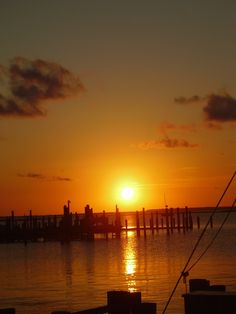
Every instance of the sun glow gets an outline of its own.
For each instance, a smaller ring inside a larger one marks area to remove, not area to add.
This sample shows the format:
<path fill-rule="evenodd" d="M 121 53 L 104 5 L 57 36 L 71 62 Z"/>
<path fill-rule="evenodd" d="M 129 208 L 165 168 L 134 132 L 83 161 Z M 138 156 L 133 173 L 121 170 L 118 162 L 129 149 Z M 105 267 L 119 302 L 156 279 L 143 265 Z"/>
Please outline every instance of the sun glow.
<path fill-rule="evenodd" d="M 121 195 L 123 200 L 132 200 L 134 196 L 134 189 L 130 187 L 124 187 L 121 191 Z"/>

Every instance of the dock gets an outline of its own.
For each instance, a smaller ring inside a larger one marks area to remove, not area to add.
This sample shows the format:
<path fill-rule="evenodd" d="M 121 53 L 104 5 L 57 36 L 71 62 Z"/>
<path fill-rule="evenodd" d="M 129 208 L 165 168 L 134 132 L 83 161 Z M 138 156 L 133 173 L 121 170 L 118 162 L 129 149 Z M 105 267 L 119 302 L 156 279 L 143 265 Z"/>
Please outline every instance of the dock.
<path fill-rule="evenodd" d="M 29 242 L 58 241 L 62 243 L 77 240 L 93 240 L 97 237 L 114 238 L 119 238 L 123 232 L 135 231 L 138 237 L 142 234 L 145 238 L 148 230 L 153 234 L 163 230 L 169 235 L 175 231 L 180 232 L 187 232 L 193 230 L 194 226 L 200 230 L 200 219 L 198 215 L 194 223 L 191 210 L 187 207 L 174 209 L 167 207 L 163 209 L 151 209 L 147 210 L 143 209 L 132 213 L 133 217 L 132 225 L 126 218 L 125 221 L 117 205 L 113 213 L 109 212 L 94 213 L 93 209 L 88 205 L 85 206 L 83 213 L 72 213 L 70 209 L 70 201 L 69 201 L 63 208 L 63 214 L 59 215 L 34 215 L 30 209 L 28 215 L 20 216 L 15 216 L 14 211 L 12 211 L 10 216 L 0 217 L 0 242 L 23 242 L 26 244 Z M 211 220 L 211 227 L 213 227 L 213 223 Z"/>

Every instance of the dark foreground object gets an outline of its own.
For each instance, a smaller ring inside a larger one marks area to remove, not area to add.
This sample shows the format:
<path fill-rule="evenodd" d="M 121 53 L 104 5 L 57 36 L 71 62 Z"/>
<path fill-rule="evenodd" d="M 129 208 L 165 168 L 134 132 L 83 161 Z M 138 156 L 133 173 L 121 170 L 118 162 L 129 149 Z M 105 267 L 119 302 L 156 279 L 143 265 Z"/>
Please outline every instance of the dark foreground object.
<path fill-rule="evenodd" d="M 15 314 L 16 313 L 14 308 L 8 308 L 4 309 L 0 309 L 0 314 Z"/>
<path fill-rule="evenodd" d="M 141 300 L 141 292 L 135 292 L 131 293 L 126 291 L 108 291 L 107 294 L 107 305 L 91 309 L 75 312 L 71 313 L 66 311 L 55 311 L 50 314 L 101 314 L 105 313 L 112 314 L 156 314 L 157 308 L 156 303 L 146 303 L 148 302 L 143 303 Z"/>
<path fill-rule="evenodd" d="M 236 293 L 225 292 L 225 285 L 210 285 L 209 281 L 205 279 L 193 279 L 189 281 L 190 288 L 190 292 L 183 295 L 184 299 L 185 309 L 185 314 L 236 314 Z"/>

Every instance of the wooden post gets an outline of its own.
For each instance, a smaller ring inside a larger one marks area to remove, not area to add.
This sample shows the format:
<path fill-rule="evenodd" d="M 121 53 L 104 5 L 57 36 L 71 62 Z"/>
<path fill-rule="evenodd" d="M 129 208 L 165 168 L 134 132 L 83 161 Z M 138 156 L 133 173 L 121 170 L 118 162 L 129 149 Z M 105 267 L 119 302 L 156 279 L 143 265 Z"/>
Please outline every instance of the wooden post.
<path fill-rule="evenodd" d="M 178 207 L 177 209 L 177 226 L 179 232 L 180 230 L 180 211 Z"/>
<path fill-rule="evenodd" d="M 193 221 L 191 211 L 189 213 L 189 227 L 192 231 L 193 227 Z"/>
<path fill-rule="evenodd" d="M 15 221 L 14 215 L 14 211 L 11 211 L 11 230 L 14 230 L 15 224 L 14 219 Z"/>
<path fill-rule="evenodd" d="M 103 222 L 103 227 L 105 238 L 108 239 L 108 217 L 106 217 L 105 209 L 104 211 L 103 209 L 103 214 L 102 218 Z"/>
<path fill-rule="evenodd" d="M 32 210 L 30 210 L 29 213 L 29 228 L 32 229 Z"/>
<path fill-rule="evenodd" d="M 165 210 L 166 220 L 166 228 L 168 235 L 169 233 L 169 212 L 168 207 L 167 205 Z"/>
<path fill-rule="evenodd" d="M 183 211 L 182 216 L 182 227 L 184 232 L 185 232 L 185 228 L 186 224 L 185 226 L 186 221 L 185 217 L 185 213 Z"/>
<path fill-rule="evenodd" d="M 173 208 L 170 208 L 170 225 L 171 233 L 173 233 Z"/>
<path fill-rule="evenodd" d="M 153 212 L 151 212 L 150 223 L 150 228 L 153 235 L 154 233 L 154 225 Z"/>
<path fill-rule="evenodd" d="M 158 211 L 156 211 L 156 230 L 159 231 L 159 224 Z"/>
<path fill-rule="evenodd" d="M 125 220 L 125 225 L 126 233 L 128 230 L 128 222 L 126 218 Z"/>
<path fill-rule="evenodd" d="M 143 302 L 137 306 L 133 309 L 132 314 L 156 314 L 157 312 L 157 307 L 156 303 L 144 302 Z"/>
<path fill-rule="evenodd" d="M 188 208 L 189 207 L 185 206 L 185 210 L 186 218 L 185 216 L 186 220 L 186 230 L 190 229 L 189 228 L 189 225 L 188 220 L 189 222 L 188 213 Z"/>
<path fill-rule="evenodd" d="M 53 220 L 53 227 L 56 228 L 57 226 L 57 217 L 58 216 L 54 215 Z"/>
<path fill-rule="evenodd" d="M 116 210 L 115 219 L 115 223 L 116 237 L 119 238 L 120 238 L 121 228 L 121 222 L 119 209 L 117 205 L 116 206 Z"/>
<path fill-rule="evenodd" d="M 118 313 L 127 314 L 133 313 L 134 309 L 137 307 L 138 309 L 141 304 L 141 292 L 135 292 L 131 293 L 127 291 L 108 291 L 107 294 L 107 301 L 108 311 L 105 312 L 107 313 L 112 314 L 120 314 Z M 102 313 L 106 313 L 104 312 L 102 312 Z"/>
<path fill-rule="evenodd" d="M 146 221 L 145 214 L 145 210 L 143 207 L 143 224 L 144 236 L 146 239 Z"/>
<path fill-rule="evenodd" d="M 201 217 L 197 216 L 197 228 L 200 229 L 200 218 Z"/>
<path fill-rule="evenodd" d="M 45 227 L 45 218 L 46 217 L 42 216 L 42 229 L 46 228 Z"/>
<path fill-rule="evenodd" d="M 136 211 L 136 224 L 137 236 L 140 237 L 140 226 L 139 217 L 139 213 L 140 212 Z"/>

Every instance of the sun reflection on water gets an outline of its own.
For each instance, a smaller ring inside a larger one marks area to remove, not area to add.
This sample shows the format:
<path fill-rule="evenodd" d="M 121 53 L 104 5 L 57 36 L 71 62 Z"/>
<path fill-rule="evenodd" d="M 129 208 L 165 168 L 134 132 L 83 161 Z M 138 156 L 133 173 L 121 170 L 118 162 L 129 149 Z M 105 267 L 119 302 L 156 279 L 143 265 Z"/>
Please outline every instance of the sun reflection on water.
<path fill-rule="evenodd" d="M 133 232 L 128 232 L 126 245 L 124 247 L 124 253 L 125 269 L 125 273 L 128 289 L 129 292 L 133 292 L 137 291 L 136 284 L 136 276 L 137 258 L 137 254 L 135 244 L 136 244 L 136 240 L 135 233 Z"/>

